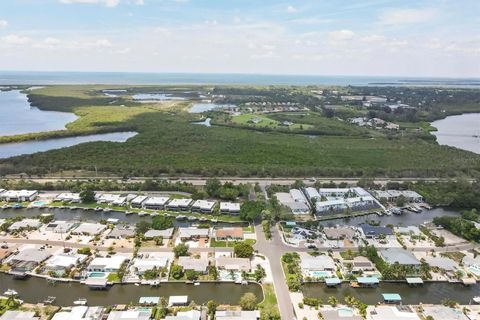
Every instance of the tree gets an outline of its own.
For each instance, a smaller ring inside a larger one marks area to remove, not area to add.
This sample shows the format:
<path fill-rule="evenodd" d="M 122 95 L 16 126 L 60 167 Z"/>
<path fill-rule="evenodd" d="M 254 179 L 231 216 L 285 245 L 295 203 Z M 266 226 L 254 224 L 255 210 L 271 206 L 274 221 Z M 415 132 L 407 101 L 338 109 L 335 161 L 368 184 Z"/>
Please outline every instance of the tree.
<path fill-rule="evenodd" d="M 237 243 L 234 247 L 234 252 L 236 256 L 236 257 L 243 258 L 250 258 L 253 254 L 254 251 L 253 246 L 245 242 L 239 242 L 241 243 Z"/>
<path fill-rule="evenodd" d="M 401 195 L 397 198 L 396 202 L 396 206 L 398 207 L 402 207 L 406 204 L 407 200 L 405 197 L 406 196 Z"/>
<path fill-rule="evenodd" d="M 140 221 L 136 223 L 136 233 L 141 234 L 145 234 L 150 228 L 151 230 L 151 223 L 150 223 L 147 221 Z"/>
<path fill-rule="evenodd" d="M 198 279 L 198 274 L 193 270 L 186 270 L 185 275 L 188 280 L 193 281 Z"/>
<path fill-rule="evenodd" d="M 169 217 L 163 216 L 154 216 L 152 220 L 152 228 L 156 230 L 163 230 L 174 227 L 173 226 L 173 219 Z"/>
<path fill-rule="evenodd" d="M 184 274 L 183 269 L 181 266 L 174 264 L 171 267 L 170 271 L 171 277 L 177 280 L 178 280 L 182 278 Z"/>
<path fill-rule="evenodd" d="M 280 320 L 281 318 L 277 308 L 276 308 L 273 306 L 266 306 L 261 309 L 261 314 L 260 319 L 263 320 Z"/>
<path fill-rule="evenodd" d="M 218 278 L 218 273 L 217 269 L 214 265 L 210 265 L 209 267 L 208 265 L 208 273 L 210 277 L 214 280 L 217 280 Z"/>
<path fill-rule="evenodd" d="M 206 180 L 205 189 L 208 195 L 212 197 L 216 197 L 218 195 L 219 191 L 219 190 L 222 186 L 221 181 L 215 178 L 214 178 Z"/>
<path fill-rule="evenodd" d="M 328 304 L 332 306 L 333 307 L 335 307 L 338 303 L 338 299 L 334 296 L 330 296 L 328 299 Z"/>
<path fill-rule="evenodd" d="M 181 243 L 176 246 L 175 246 L 173 250 L 176 258 L 180 257 L 181 256 L 188 256 L 189 246 L 183 243 Z"/>
<path fill-rule="evenodd" d="M 241 205 L 239 217 L 243 220 L 250 221 L 254 221 L 259 219 L 261 216 L 262 211 L 265 209 L 265 203 L 261 201 L 246 201 Z"/>
<path fill-rule="evenodd" d="M 255 309 L 257 305 L 257 298 L 255 294 L 250 292 L 246 293 L 241 297 L 239 304 L 241 306 L 242 310 L 255 310 Z"/>
<path fill-rule="evenodd" d="M 266 273 L 264 269 L 261 265 L 257 265 L 257 267 L 254 274 L 255 276 L 255 280 L 258 282 L 266 276 Z"/>
<path fill-rule="evenodd" d="M 86 188 L 80 192 L 80 197 L 82 202 L 85 203 L 91 203 L 95 201 L 95 193 L 92 189 L 88 188 Z"/>
<path fill-rule="evenodd" d="M 216 312 L 217 306 L 218 306 L 216 302 L 212 300 L 209 300 L 207 303 L 207 312 L 210 318 L 210 319 L 214 319 L 215 314 Z"/>

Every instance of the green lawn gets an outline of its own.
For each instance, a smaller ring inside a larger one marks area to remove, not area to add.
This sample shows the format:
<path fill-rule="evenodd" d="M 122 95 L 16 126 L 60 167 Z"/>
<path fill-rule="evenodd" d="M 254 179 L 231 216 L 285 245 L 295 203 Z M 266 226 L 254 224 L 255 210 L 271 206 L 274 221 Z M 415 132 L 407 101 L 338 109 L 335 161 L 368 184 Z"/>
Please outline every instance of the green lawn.
<path fill-rule="evenodd" d="M 286 125 L 282 125 L 280 121 L 273 120 L 270 115 L 267 116 L 255 114 L 241 114 L 232 118 L 232 122 L 236 124 L 245 125 L 256 127 L 280 128 L 285 129 L 296 130 L 305 129 L 309 129 L 313 127 L 312 125 L 301 123 L 294 121 L 290 121 L 294 124 L 288 126 Z M 254 122 L 258 120 L 260 122 Z"/>
<path fill-rule="evenodd" d="M 253 245 L 256 243 L 256 240 L 252 239 L 247 239 L 243 241 L 218 241 L 214 239 L 211 239 L 210 246 L 213 247 L 233 247 L 238 243 L 243 242 L 248 244 Z"/>

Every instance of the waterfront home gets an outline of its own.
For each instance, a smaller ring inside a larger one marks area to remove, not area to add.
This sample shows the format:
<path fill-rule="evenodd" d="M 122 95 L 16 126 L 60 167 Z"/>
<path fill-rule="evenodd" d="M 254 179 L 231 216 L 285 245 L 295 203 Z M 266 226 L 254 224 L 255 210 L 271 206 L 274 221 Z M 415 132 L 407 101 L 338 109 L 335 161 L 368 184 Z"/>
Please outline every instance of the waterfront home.
<path fill-rule="evenodd" d="M 38 265 L 47 259 L 51 256 L 50 252 L 46 250 L 41 247 L 29 247 L 27 248 L 21 249 L 18 253 L 12 254 L 7 260 L 8 265 L 11 267 L 11 272 L 14 274 L 23 275 L 27 272 L 29 272 L 36 268 Z"/>
<path fill-rule="evenodd" d="M 96 201 L 99 203 L 103 203 L 115 205 L 120 206 L 122 206 L 126 204 L 126 197 L 118 194 L 113 194 L 105 193 L 101 194 L 97 193 L 95 196 Z"/>
<path fill-rule="evenodd" d="M 147 231 L 144 235 L 144 237 L 146 240 L 150 240 L 155 238 L 170 239 L 172 238 L 174 230 L 174 228 L 170 228 L 163 230 L 159 230 L 151 229 Z"/>
<path fill-rule="evenodd" d="M 387 248 L 379 250 L 379 254 L 383 259 L 384 261 L 390 265 L 397 263 L 403 266 L 412 266 L 418 269 L 421 264 L 419 260 L 410 252 L 402 248 Z"/>
<path fill-rule="evenodd" d="M 218 320 L 259 320 L 260 318 L 260 311 L 258 310 L 251 311 L 229 310 L 224 311 L 218 310 L 217 310 L 215 314 L 215 319 Z"/>
<path fill-rule="evenodd" d="M 457 263 L 453 260 L 447 257 L 438 256 L 436 257 L 430 256 L 428 255 L 424 257 L 425 262 L 429 264 L 430 267 L 433 267 L 438 268 L 447 272 L 454 272 L 457 268 Z"/>
<path fill-rule="evenodd" d="M 157 210 L 164 209 L 166 204 L 169 200 L 169 198 L 167 197 L 150 197 L 145 201 L 143 203 L 143 207 L 146 209 Z"/>
<path fill-rule="evenodd" d="M 375 190 L 374 193 L 378 200 L 379 199 L 384 199 L 390 202 L 394 202 L 396 201 L 401 197 L 406 198 L 404 199 L 408 202 L 420 202 L 424 201 L 423 197 L 421 195 L 414 191 L 410 190 L 389 190 L 385 191 L 379 190 Z"/>
<path fill-rule="evenodd" d="M 126 239 L 135 237 L 135 231 L 133 227 L 131 226 L 115 226 L 106 237 L 108 239 L 118 239 L 118 240 L 122 239 Z"/>
<path fill-rule="evenodd" d="M 18 221 L 9 226 L 8 231 L 10 232 L 22 230 L 27 229 L 37 229 L 43 224 L 37 219 L 25 219 Z"/>
<path fill-rule="evenodd" d="M 469 317 L 468 317 L 461 311 L 454 308 L 449 307 L 442 305 L 426 305 L 428 306 L 423 306 L 423 315 L 426 317 L 430 317 L 434 319 L 438 319 L 459 320 L 469 320 Z"/>
<path fill-rule="evenodd" d="M 208 239 L 210 236 L 210 230 L 207 228 L 185 227 L 181 227 L 178 231 L 178 237 L 183 241 L 187 241 L 194 240 L 194 241 L 202 239 Z"/>
<path fill-rule="evenodd" d="M 377 306 L 371 306 L 367 307 L 367 312 L 366 319 L 369 320 L 420 320 L 420 318 L 415 311 L 413 307 L 400 305 L 392 306 L 382 305 Z M 442 317 L 437 319 L 443 319 Z"/>
<path fill-rule="evenodd" d="M 177 263 L 179 265 L 183 268 L 184 271 L 188 270 L 192 270 L 196 272 L 206 274 L 209 263 L 208 259 L 203 258 L 197 259 L 196 259 L 192 257 L 179 257 Z"/>
<path fill-rule="evenodd" d="M 133 261 L 132 267 L 133 267 L 137 275 L 143 276 L 146 271 L 155 269 L 161 269 L 163 268 L 168 269 L 170 259 L 166 256 L 153 253 L 144 253 L 136 257 Z"/>
<path fill-rule="evenodd" d="M 237 215 L 240 213 L 240 203 L 226 202 L 220 202 L 220 211 L 222 214 Z"/>
<path fill-rule="evenodd" d="M 403 235 L 410 235 L 421 236 L 422 234 L 422 233 L 419 228 L 420 227 L 414 226 L 410 226 L 404 227 L 398 226 L 400 227 L 395 227 L 395 231 L 400 234 Z"/>
<path fill-rule="evenodd" d="M 339 227 L 325 228 L 324 227 L 323 232 L 328 240 L 341 240 L 345 239 L 351 241 L 352 241 L 356 234 L 357 230 L 353 227 L 343 227 L 337 226 Z"/>
<path fill-rule="evenodd" d="M 63 275 L 66 271 L 74 267 L 80 263 L 82 263 L 86 261 L 88 257 L 87 255 L 79 254 L 68 254 L 62 253 L 64 254 L 60 254 L 54 255 L 48 259 L 45 263 L 45 270 L 48 274 L 48 272 L 52 272 L 59 276 Z"/>
<path fill-rule="evenodd" d="M 40 317 L 35 317 L 35 312 L 31 311 L 19 311 L 7 310 L 1 317 L 0 315 L 0 320 L 40 320 Z"/>
<path fill-rule="evenodd" d="M 196 200 L 193 204 L 191 208 L 193 212 L 208 213 L 213 213 L 216 202 L 214 201 L 200 200 Z"/>
<path fill-rule="evenodd" d="M 39 193 L 37 190 L 7 190 L 0 194 L 0 200 L 3 200 L 9 202 L 29 202 L 34 201 L 37 197 Z"/>
<path fill-rule="evenodd" d="M 135 198 L 131 200 L 131 207 L 136 208 L 141 208 L 143 207 L 143 203 L 147 200 L 147 197 L 145 196 L 136 196 Z"/>
<path fill-rule="evenodd" d="M 75 225 L 73 222 L 67 221 L 55 221 L 51 222 L 45 226 L 45 231 L 47 231 L 57 233 L 66 233 L 71 230 L 74 226 Z"/>
<path fill-rule="evenodd" d="M 169 297 L 168 306 L 186 306 L 188 303 L 188 296 L 171 296 Z"/>
<path fill-rule="evenodd" d="M 280 203 L 284 206 L 289 208 L 293 214 L 298 215 L 310 214 L 310 208 L 306 199 L 304 195 L 300 191 L 296 189 L 292 189 L 289 193 L 281 192 L 275 194 L 275 196 Z M 298 191 L 300 194 L 299 196 Z"/>
<path fill-rule="evenodd" d="M 251 270 L 251 264 L 250 259 L 246 258 L 237 258 L 221 256 L 222 257 L 218 257 L 215 261 L 217 269 L 231 271 L 250 272 Z"/>
<path fill-rule="evenodd" d="M 290 189 L 289 192 L 290 196 L 294 202 L 305 203 L 305 204 L 308 202 L 304 194 L 298 189 Z"/>
<path fill-rule="evenodd" d="M 56 196 L 57 197 L 53 200 L 59 202 L 64 202 L 77 203 L 81 202 L 80 194 L 78 193 L 74 193 L 68 192 L 66 193 L 62 193 Z"/>
<path fill-rule="evenodd" d="M 167 316 L 163 319 L 168 320 L 200 320 L 201 316 L 202 315 L 200 311 L 196 310 L 191 310 L 187 311 L 181 311 L 177 312 L 175 316 Z"/>
<path fill-rule="evenodd" d="M 149 320 L 152 314 L 152 310 L 153 309 L 141 307 L 143 308 L 138 308 L 130 310 L 124 311 L 111 311 L 108 316 L 107 320 Z"/>
<path fill-rule="evenodd" d="M 335 307 L 325 306 L 321 308 L 320 307 L 319 314 L 321 315 L 321 319 L 326 320 L 363 320 L 362 316 L 355 314 L 355 309 L 346 307 Z"/>
<path fill-rule="evenodd" d="M 352 273 L 359 274 L 366 272 L 376 271 L 374 264 L 367 258 L 362 256 L 357 256 L 350 262 L 351 261 L 346 261 L 344 262 L 349 262 L 351 263 Z"/>
<path fill-rule="evenodd" d="M 228 227 L 224 228 L 218 229 L 215 232 L 215 239 L 218 241 L 240 241 L 244 240 L 244 235 L 243 228 L 241 227 Z"/>
<path fill-rule="evenodd" d="M 462 263 L 466 270 L 476 276 L 480 276 L 480 254 L 475 257 L 469 254 L 468 254 L 462 259 Z"/>
<path fill-rule="evenodd" d="M 331 277 L 336 270 L 336 266 L 334 260 L 330 256 L 326 255 L 320 255 L 315 257 L 303 255 L 301 258 L 300 266 L 303 274 L 306 276 L 314 278 L 324 278 Z"/>
<path fill-rule="evenodd" d="M 168 210 L 177 211 L 188 211 L 193 200 L 188 198 L 183 198 L 179 199 L 174 199 L 169 202 L 166 207 L 167 207 Z"/>
<path fill-rule="evenodd" d="M 107 229 L 107 226 L 103 224 L 97 223 L 81 223 L 81 224 L 72 230 L 71 234 L 78 235 L 84 235 L 95 236 Z"/>
<path fill-rule="evenodd" d="M 105 309 L 99 306 L 92 307 L 84 306 L 75 306 L 70 308 L 65 308 L 58 312 L 54 314 L 51 320 L 99 320 L 103 318 Z"/>
<path fill-rule="evenodd" d="M 308 187 L 304 189 L 304 192 L 307 198 L 311 201 L 321 201 L 321 197 L 317 190 L 315 188 L 311 187 Z M 314 199 L 316 200 L 313 200 Z"/>
<path fill-rule="evenodd" d="M 389 236 L 393 235 L 393 230 L 387 227 L 373 226 L 367 224 L 363 224 L 361 225 L 360 226 L 360 230 L 361 232 L 363 237 L 369 239 L 376 239 L 382 236 Z"/>
<path fill-rule="evenodd" d="M 110 257 L 97 257 L 92 260 L 87 268 L 87 272 L 103 272 L 108 273 L 113 272 L 117 272 L 121 269 L 122 264 L 128 260 L 126 257 L 117 254 Z"/>

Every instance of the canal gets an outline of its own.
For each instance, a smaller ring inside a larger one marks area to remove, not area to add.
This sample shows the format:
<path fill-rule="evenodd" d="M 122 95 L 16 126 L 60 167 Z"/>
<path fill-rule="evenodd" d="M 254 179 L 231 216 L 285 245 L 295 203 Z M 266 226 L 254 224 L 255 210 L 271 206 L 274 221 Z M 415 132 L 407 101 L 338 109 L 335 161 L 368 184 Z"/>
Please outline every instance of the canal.
<path fill-rule="evenodd" d="M 303 291 L 305 297 L 321 299 L 325 304 L 330 296 L 335 296 L 339 301 L 343 302 L 346 296 L 352 296 L 367 304 L 375 304 L 382 301 L 382 293 L 397 293 L 401 296 L 403 304 L 415 304 L 424 303 L 439 304 L 442 300 L 447 298 L 458 302 L 461 304 L 469 304 L 474 296 L 480 296 L 480 286 L 476 285 L 472 286 L 465 286 L 462 284 L 457 284 L 442 282 L 429 282 L 417 287 L 411 287 L 404 283 L 391 283 L 381 282 L 380 286 L 376 288 L 352 288 L 349 283 L 344 283 L 340 286 L 336 288 L 328 288 L 322 283 L 315 283 L 305 284 Z"/>
<path fill-rule="evenodd" d="M 19 298 L 28 303 L 38 303 L 42 302 L 49 296 L 56 296 L 55 305 L 66 306 L 71 306 L 76 299 L 83 298 L 87 298 L 89 305 L 97 305 L 106 306 L 118 304 L 138 303 L 140 297 L 149 296 L 169 297 L 175 295 L 188 295 L 189 302 L 194 301 L 198 304 L 203 304 L 213 300 L 221 304 L 237 304 L 242 296 L 248 292 L 254 293 L 257 297 L 259 302 L 263 300 L 263 292 L 261 286 L 257 284 L 242 285 L 231 283 L 202 283 L 198 286 L 182 283 L 163 283 L 158 287 L 151 287 L 146 285 L 136 286 L 132 284 L 114 285 L 107 290 L 91 290 L 85 285 L 78 283 L 61 283 L 51 284 L 42 278 L 31 277 L 25 280 L 16 280 L 8 274 L 0 273 L 0 293 L 4 292 L 8 289 L 13 289 L 19 293 Z"/>

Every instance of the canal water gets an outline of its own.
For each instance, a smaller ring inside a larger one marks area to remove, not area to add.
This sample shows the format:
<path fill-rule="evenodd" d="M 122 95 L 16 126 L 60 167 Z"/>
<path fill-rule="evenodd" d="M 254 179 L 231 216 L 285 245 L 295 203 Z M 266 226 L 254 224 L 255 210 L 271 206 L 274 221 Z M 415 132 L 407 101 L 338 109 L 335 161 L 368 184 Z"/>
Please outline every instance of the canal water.
<path fill-rule="evenodd" d="M 242 285 L 231 283 L 202 283 L 198 286 L 182 283 L 163 283 L 158 287 L 152 287 L 144 285 L 136 286 L 132 284 L 114 285 L 107 290 L 91 290 L 85 285 L 78 283 L 62 283 L 58 282 L 55 284 L 48 283 L 45 279 L 33 277 L 23 280 L 16 280 L 8 274 L 0 273 L 0 293 L 4 292 L 8 289 L 13 289 L 19 293 L 19 298 L 29 303 L 38 303 L 43 301 L 49 296 L 56 296 L 55 305 L 66 306 L 71 306 L 75 300 L 82 298 L 86 298 L 90 306 L 97 305 L 106 306 L 118 304 L 138 303 L 140 297 L 149 296 L 169 297 L 175 295 L 187 295 L 189 300 L 199 304 L 207 303 L 210 299 L 222 304 L 237 304 L 244 293 L 251 292 L 255 294 L 259 302 L 263 299 L 263 294 L 261 286 L 257 284 Z"/>
<path fill-rule="evenodd" d="M 397 293 L 401 296 L 403 304 L 415 304 L 424 303 L 439 304 L 443 299 L 448 298 L 463 304 L 469 304 L 474 296 L 480 296 L 480 286 L 476 285 L 472 286 L 465 286 L 462 284 L 457 284 L 442 282 L 435 282 L 425 283 L 421 286 L 415 287 L 411 287 L 404 283 L 391 283 L 382 282 L 378 288 L 352 288 L 347 282 L 336 288 L 328 288 L 322 283 L 313 283 L 305 284 L 303 291 L 305 297 L 316 298 L 320 298 L 325 304 L 330 296 L 334 296 L 342 302 L 346 296 L 352 296 L 367 304 L 375 304 L 382 301 L 382 293 Z"/>
<path fill-rule="evenodd" d="M 446 145 L 480 154 L 480 113 L 469 113 L 465 114 L 446 117 L 445 119 L 439 120 L 430 124 L 437 129 L 437 131 L 432 133 L 437 137 L 437 142 L 442 145 Z"/>
<path fill-rule="evenodd" d="M 0 91 L 0 136 L 5 136 L 30 133 L 65 129 L 65 125 L 76 120 L 77 116 L 73 113 L 52 111 L 44 111 L 30 105 L 27 95 L 17 90 Z"/>
<path fill-rule="evenodd" d="M 33 208 L 13 209 L 0 209 L 0 218 L 22 217 L 29 218 L 37 217 L 45 213 L 50 213 L 54 215 L 56 220 L 90 221 L 95 221 L 106 220 L 110 218 L 119 219 L 119 223 L 123 223 L 134 224 L 140 221 L 147 221 L 151 220 L 151 216 L 140 216 L 137 214 L 133 214 L 127 215 L 123 212 L 118 212 L 114 211 L 107 213 L 102 211 L 98 212 L 91 210 L 87 210 L 79 209 L 75 210 L 56 208 L 52 209 L 46 208 Z M 177 227 L 187 227 L 193 224 L 206 223 L 198 221 L 192 222 L 184 220 L 174 220 L 174 225 Z M 238 222 L 232 223 L 222 222 L 218 222 L 214 225 L 220 227 L 236 225 L 237 226 L 248 226 L 248 222 Z"/>
<path fill-rule="evenodd" d="M 338 225 L 342 225 L 357 226 L 361 224 L 373 221 L 378 222 L 383 226 L 390 224 L 397 226 L 421 225 L 425 222 L 433 220 L 433 218 L 443 216 L 459 216 L 461 212 L 444 208 L 435 208 L 430 210 L 424 210 L 420 213 L 405 212 L 401 215 L 379 216 L 376 214 L 372 214 L 350 218 L 337 219 L 322 221 L 321 224 L 328 227 L 332 227 Z"/>
<path fill-rule="evenodd" d="M 83 143 L 100 141 L 111 142 L 124 142 L 138 133 L 136 132 L 114 132 L 115 133 L 92 134 L 94 135 L 79 136 L 63 138 L 59 138 L 43 140 L 29 141 L 14 143 L 0 144 L 0 159 L 27 154 L 32 154 L 38 152 L 42 152 L 50 150 L 64 148 Z"/>

